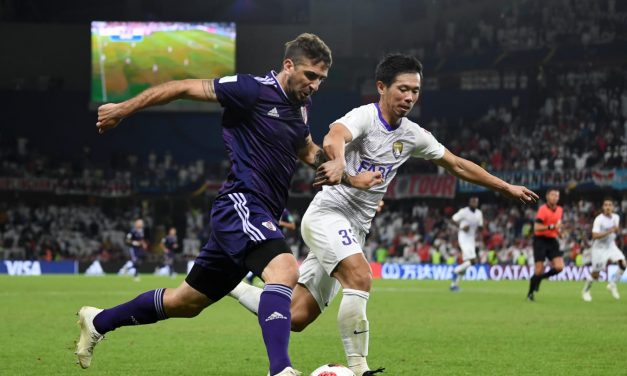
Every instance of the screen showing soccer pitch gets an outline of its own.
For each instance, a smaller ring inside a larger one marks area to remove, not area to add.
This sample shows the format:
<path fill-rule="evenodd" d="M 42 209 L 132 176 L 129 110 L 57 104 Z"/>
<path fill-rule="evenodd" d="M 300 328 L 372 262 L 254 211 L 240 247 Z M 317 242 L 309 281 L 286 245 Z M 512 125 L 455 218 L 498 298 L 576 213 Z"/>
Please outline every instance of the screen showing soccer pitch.
<path fill-rule="evenodd" d="M 212 78 L 235 74 L 236 23 L 216 23 L 200 22 L 196 23 L 174 22 L 117 22 L 95 21 L 91 23 L 92 78 L 91 93 L 92 105 L 127 100 L 149 87 L 172 80 L 195 78 Z M 205 107 L 185 101 L 177 101 L 161 109 L 168 110 L 202 110 L 212 107 Z"/>

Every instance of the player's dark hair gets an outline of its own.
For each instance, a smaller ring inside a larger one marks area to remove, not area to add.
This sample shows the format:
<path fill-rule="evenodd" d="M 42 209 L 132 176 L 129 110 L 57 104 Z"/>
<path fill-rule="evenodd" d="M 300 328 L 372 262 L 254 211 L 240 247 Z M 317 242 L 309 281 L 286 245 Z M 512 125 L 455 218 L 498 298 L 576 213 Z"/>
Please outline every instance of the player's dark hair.
<path fill-rule="evenodd" d="M 559 188 L 556 187 L 552 187 L 547 189 L 545 194 L 548 194 L 553 191 L 557 191 L 558 193 L 560 192 Z"/>
<path fill-rule="evenodd" d="M 332 62 L 332 57 L 330 48 L 319 37 L 314 34 L 308 33 L 303 33 L 293 40 L 285 43 L 285 48 L 284 59 L 291 59 L 294 63 L 296 65 L 300 64 L 304 58 L 308 58 L 313 64 L 317 64 L 322 61 L 327 68 L 331 66 Z"/>
<path fill-rule="evenodd" d="M 614 204 L 614 200 L 613 198 L 609 196 L 605 196 L 603 199 L 603 204 L 605 201 L 609 201 L 613 203 L 611 204 Z"/>
<path fill-rule="evenodd" d="M 413 56 L 399 53 L 385 55 L 378 64 L 375 71 L 375 81 L 381 81 L 385 86 L 390 87 L 398 75 L 406 73 L 419 73 L 422 80 L 422 71 L 423 67 L 421 62 Z"/>

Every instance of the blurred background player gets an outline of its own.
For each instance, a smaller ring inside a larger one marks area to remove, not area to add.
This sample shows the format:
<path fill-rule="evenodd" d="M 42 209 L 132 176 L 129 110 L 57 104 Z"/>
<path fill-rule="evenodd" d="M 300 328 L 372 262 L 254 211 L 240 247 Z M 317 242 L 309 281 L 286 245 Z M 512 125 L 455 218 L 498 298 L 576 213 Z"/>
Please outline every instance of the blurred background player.
<path fill-rule="evenodd" d="M 283 231 L 283 232 L 290 231 L 294 231 L 296 228 L 296 224 L 293 215 L 289 212 L 288 208 L 284 209 L 282 214 L 279 220 L 279 225 Z"/>
<path fill-rule="evenodd" d="M 592 271 L 591 276 L 585 283 L 582 293 L 583 300 L 588 302 L 592 300 L 590 291 L 593 281 L 598 280 L 600 271 L 604 270 L 608 263 L 618 263 L 619 268 L 607 285 L 607 288 L 615 299 L 619 299 L 620 297 L 617 286 L 627 266 L 624 254 L 617 246 L 615 242 L 619 229 L 619 215 L 614 212 L 614 204 L 612 198 L 607 198 L 603 200 L 602 213 L 595 218 L 593 223 L 592 234 L 593 243 L 591 248 L 592 254 Z"/>
<path fill-rule="evenodd" d="M 123 326 L 151 324 L 161 320 L 178 317 L 194 317 L 227 294 L 251 271 L 265 279 L 266 284 L 260 297 L 258 321 L 268 356 L 270 375 L 293 376 L 302 374 L 292 368 L 288 350 L 290 331 L 290 307 L 292 292 L 298 278 L 298 265 L 281 231 L 275 228 L 287 200 L 289 188 L 299 159 L 312 166 L 320 166 L 322 151 L 312 140 L 307 121 L 307 112 L 311 102 L 310 96 L 318 90 L 332 63 L 331 50 L 317 35 L 305 33 L 286 43 L 281 72 L 269 71 L 265 77 L 241 74 L 214 79 L 194 79 L 171 81 L 148 89 L 129 100 L 119 103 L 110 103 L 99 107 L 97 127 L 100 134 L 113 129 L 125 118 L 144 108 L 167 103 L 179 99 L 219 102 L 224 108 L 222 123 L 223 138 L 231 163 L 231 170 L 211 208 L 211 237 L 201 250 L 185 280 L 176 288 L 162 288 L 146 292 L 127 302 L 105 310 L 84 306 L 79 310 L 80 337 L 77 347 L 78 360 L 82 368 L 90 367 L 94 347 L 107 333 Z M 341 171 L 327 175 L 327 183 L 339 182 L 343 175 Z"/>
<path fill-rule="evenodd" d="M 133 227 L 127 235 L 125 240 L 128 247 L 129 259 L 118 272 L 119 275 L 124 275 L 128 274 L 133 275 L 135 281 L 139 281 L 139 268 L 141 261 L 144 257 L 144 253 L 147 247 L 144 231 L 144 223 L 142 219 L 137 219 L 134 223 Z"/>
<path fill-rule="evenodd" d="M 382 369 L 370 370 L 367 361 L 369 342 L 369 323 L 366 312 L 372 284 L 372 271 L 363 251 L 365 238 L 390 183 L 403 163 L 412 157 L 432 161 L 461 179 L 490 188 L 523 203 L 534 202 L 537 196 L 525 187 L 512 185 L 489 173 L 477 165 L 450 152 L 430 133 L 406 117 L 418 100 L 422 79 L 422 64 L 413 56 L 402 54 L 392 54 L 384 57 L 378 64 L 375 75 L 379 101 L 356 108 L 331 124 L 323 144 L 324 151 L 331 161 L 319 168 L 313 186 L 325 184 L 326 169 L 339 169 L 349 175 L 356 175 L 364 171 L 373 173 L 371 184 L 367 189 L 358 189 L 348 183 L 325 188 L 314 197 L 302 219 L 301 234 L 310 251 L 299 269 L 301 274 L 294 292 L 292 304 L 292 331 L 302 331 L 318 317 L 343 287 L 342 297 L 337 318 L 348 366 L 357 376 L 368 376 L 382 371 Z M 256 299 L 259 295 L 260 289 L 241 282 L 231 295 L 252 312 L 257 312 Z"/>
<path fill-rule="evenodd" d="M 162 268 L 167 268 L 167 275 L 174 277 L 176 273 L 175 273 L 173 269 L 173 265 L 175 254 L 179 252 L 179 246 L 177 234 L 177 231 L 175 227 L 171 227 L 168 232 L 167 236 L 163 237 L 161 241 L 161 246 L 163 253 L 163 263 Z"/>
<path fill-rule="evenodd" d="M 558 240 L 557 239 L 560 233 L 562 222 L 563 208 L 558 205 L 560 194 L 559 189 L 549 189 L 546 193 L 546 203 L 539 208 L 535 219 L 533 245 L 535 268 L 534 274 L 531 278 L 527 297 L 529 301 L 535 301 L 535 293 L 539 291 L 540 284 L 542 280 L 548 278 L 561 272 L 564 267 L 564 263 Z M 545 271 L 545 259 L 549 260 L 551 267 L 546 273 Z"/>
<path fill-rule="evenodd" d="M 454 270 L 453 279 L 449 289 L 452 291 L 459 291 L 459 283 L 468 268 L 472 265 L 476 263 L 477 257 L 477 250 L 476 239 L 477 233 L 483 226 L 483 215 L 481 211 L 478 207 L 479 201 L 478 197 L 471 197 L 468 206 L 461 209 L 452 216 L 452 220 L 458 227 L 458 237 L 459 247 L 462 253 L 462 264 L 458 265 Z"/>

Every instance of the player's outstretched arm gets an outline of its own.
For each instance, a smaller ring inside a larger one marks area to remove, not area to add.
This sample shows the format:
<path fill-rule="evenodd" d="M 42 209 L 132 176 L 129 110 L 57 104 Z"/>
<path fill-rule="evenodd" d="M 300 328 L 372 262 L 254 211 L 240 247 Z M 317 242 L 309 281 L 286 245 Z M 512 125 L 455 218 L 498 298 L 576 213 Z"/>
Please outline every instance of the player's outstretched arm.
<path fill-rule="evenodd" d="M 525 187 L 510 184 L 491 174 L 476 164 L 470 161 L 455 155 L 446 149 L 444 155 L 441 159 L 434 160 L 435 163 L 444 168 L 453 175 L 474 184 L 480 185 L 490 189 L 501 193 L 509 198 L 514 199 L 526 204 L 536 202 L 538 198 L 537 194 Z"/>
<path fill-rule="evenodd" d="M 130 99 L 120 103 L 110 103 L 100 106 L 98 110 L 98 120 L 96 125 L 100 134 L 114 128 L 125 118 L 142 109 L 157 105 L 165 104 L 177 99 L 187 99 L 203 101 L 217 101 L 213 80 L 211 79 L 190 79 L 188 80 L 171 81 L 150 88 Z"/>

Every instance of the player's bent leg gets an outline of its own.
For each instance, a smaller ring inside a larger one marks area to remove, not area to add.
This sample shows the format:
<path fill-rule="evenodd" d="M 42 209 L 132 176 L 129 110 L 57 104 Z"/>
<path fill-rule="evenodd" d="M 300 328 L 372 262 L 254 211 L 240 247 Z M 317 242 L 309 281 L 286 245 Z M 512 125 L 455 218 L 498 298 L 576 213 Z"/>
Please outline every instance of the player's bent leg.
<path fill-rule="evenodd" d="M 464 261 L 454 269 L 454 276 L 451 283 L 450 288 L 451 291 L 459 291 L 459 284 L 466 272 L 469 267 L 475 264 L 477 258 L 472 258 L 468 259 L 464 259 Z"/>
<path fill-rule="evenodd" d="M 141 294 L 132 300 L 112 308 L 103 310 L 93 307 L 82 307 L 78 314 L 81 331 L 76 353 L 81 367 L 86 368 L 90 367 L 94 347 L 103 337 L 107 333 L 123 326 L 151 324 L 172 317 L 192 317 L 196 315 L 212 302 L 207 297 L 190 287 L 185 281 L 177 289 L 159 289 L 146 292 Z"/>
<path fill-rule="evenodd" d="M 297 284 L 293 292 L 290 313 L 291 311 L 291 330 L 295 332 L 301 332 L 318 317 L 321 313 L 318 303 L 313 296 L 305 286 L 301 284 Z M 262 289 L 244 282 L 240 282 L 236 288 L 228 294 L 239 301 L 238 302 L 254 314 L 258 315 L 258 310 Z"/>
<path fill-rule="evenodd" d="M 553 275 L 559 274 L 564 268 L 564 262 L 563 257 L 559 256 L 554 258 L 551 261 L 552 267 L 549 271 L 545 273 L 548 276 L 544 278 L 548 278 Z"/>
<path fill-rule="evenodd" d="M 257 315 L 261 296 L 263 289 L 245 282 L 241 281 L 228 295 L 238 300 L 238 302 L 248 310 L 255 315 Z"/>
<path fill-rule="evenodd" d="M 200 312 L 213 303 L 214 302 L 205 295 L 188 284 L 187 281 L 183 281 L 176 289 L 166 289 L 163 298 L 163 305 L 167 318 L 189 318 L 197 316 Z"/>
<path fill-rule="evenodd" d="M 338 314 L 338 327 L 342 338 L 347 360 L 348 366 L 356 375 L 361 376 L 370 370 L 366 360 L 368 354 L 369 336 L 369 324 L 366 313 L 367 304 L 372 282 L 372 273 L 369 265 L 363 253 L 351 255 L 341 261 L 332 275 L 339 280 L 343 288 L 343 295 Z"/>
<path fill-rule="evenodd" d="M 627 266 L 625 262 L 624 256 L 620 250 L 617 247 L 614 252 L 615 254 L 611 256 L 610 260 L 612 261 L 616 260 L 618 263 L 618 268 L 616 272 L 609 283 L 608 282 L 607 288 L 611 293 L 611 294 L 616 300 L 620 299 L 620 295 L 618 291 L 617 285 L 620 281 L 624 273 Z"/>
<path fill-rule="evenodd" d="M 303 284 L 297 284 L 292 295 L 291 312 L 291 330 L 295 332 L 301 332 L 310 324 L 318 318 L 321 313 L 321 310 L 317 302 L 309 290 Z"/>

